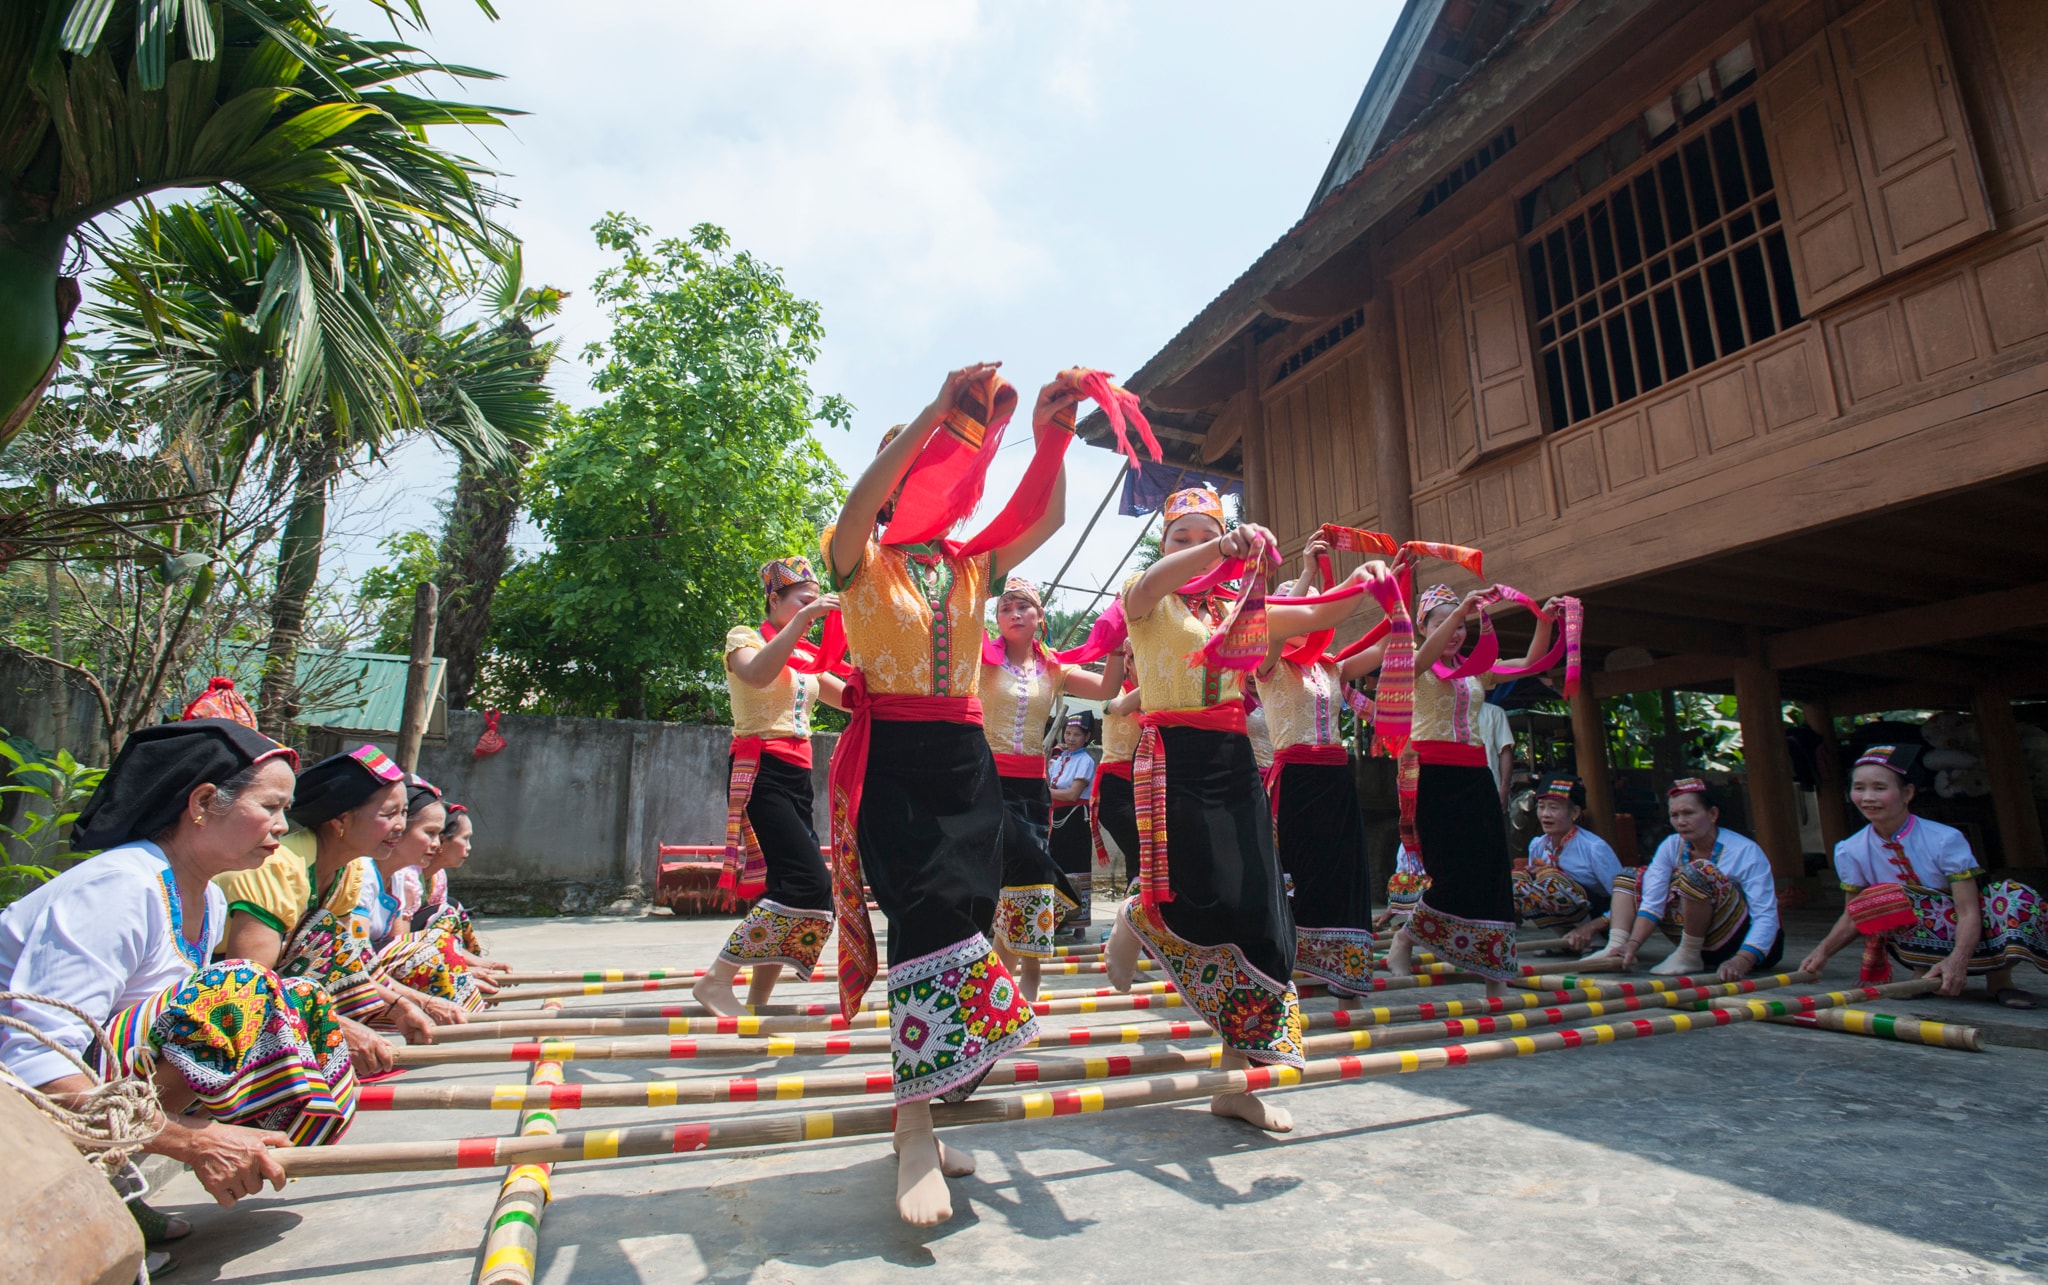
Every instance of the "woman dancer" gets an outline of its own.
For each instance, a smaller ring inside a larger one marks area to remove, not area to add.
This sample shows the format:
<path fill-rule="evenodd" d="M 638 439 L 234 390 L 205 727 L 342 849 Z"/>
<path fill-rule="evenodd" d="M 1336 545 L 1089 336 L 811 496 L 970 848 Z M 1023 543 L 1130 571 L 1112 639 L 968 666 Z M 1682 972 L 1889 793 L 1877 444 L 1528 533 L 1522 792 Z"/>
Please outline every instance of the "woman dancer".
<path fill-rule="evenodd" d="M 1597 933 L 1606 928 L 1613 883 L 1622 870 L 1619 859 L 1603 838 L 1579 826 L 1586 804 L 1585 786 L 1574 776 L 1551 775 L 1536 784 L 1534 807 L 1541 831 L 1528 845 L 1526 868 L 1512 873 L 1520 920 L 1535 927 L 1555 930 L 1577 925 L 1565 938 L 1573 949 L 1583 951 Z"/>
<path fill-rule="evenodd" d="M 2023 962 L 2048 971 L 2048 907 L 2031 887 L 2006 879 L 1983 884 L 1983 872 L 1962 832 L 1909 812 L 1917 790 L 1911 779 L 1919 747 L 1876 744 L 1859 756 L 1852 770 L 1851 799 L 1870 824 L 1836 846 L 1837 875 L 1850 898 L 1843 914 L 1824 941 L 1801 962 L 1801 971 L 1821 972 L 1830 957 L 1861 934 L 1865 937 L 1863 980 L 1874 985 L 1890 979 L 1888 957 L 1938 981 L 1943 995 L 1960 995 L 1967 977 L 1984 976 L 1989 997 L 2016 1010 L 2036 1007 L 2035 996 L 2012 985 L 2014 967 Z"/>
<path fill-rule="evenodd" d="M 856 671 L 845 689 L 851 721 L 835 749 L 832 771 L 833 873 L 842 1011 L 852 1012 L 876 970 L 872 930 L 861 889 L 862 873 L 887 919 L 899 1215 L 914 1225 L 936 1225 L 953 1212 L 945 1177 L 972 1172 L 973 1160 L 938 1142 L 931 1128 L 931 1098 L 966 1096 L 998 1059 L 1036 1037 L 1036 1021 L 988 938 L 1002 886 L 1003 795 L 981 724 L 979 637 L 989 583 L 1038 547 L 1064 520 L 1063 459 L 1078 391 L 1062 378 L 1042 390 L 1032 421 L 1037 450 L 1017 491 L 988 527 L 960 546 L 944 538 L 971 510 L 1016 395 L 988 362 L 951 372 L 933 403 L 887 438 L 822 540 Z"/>
<path fill-rule="evenodd" d="M 983 729 L 999 773 L 1005 808 L 1002 891 L 995 924 L 995 943 L 1005 965 L 1016 975 L 1027 1000 L 1037 999 L 1041 961 L 1054 953 L 1056 932 L 1064 916 L 1082 906 L 1081 895 L 1050 853 L 1051 800 L 1043 742 L 1052 707 L 1063 690 L 1094 700 L 1115 692 L 1122 681 L 1122 658 L 1113 656 L 1104 675 L 1057 663 L 1042 644 L 1043 604 L 1036 587 L 1021 577 L 1009 577 L 997 605 L 998 636 L 983 646 L 980 682 L 984 713 Z"/>
<path fill-rule="evenodd" d="M 140 730 L 131 735 L 78 819 L 76 841 L 81 848 L 103 848 L 0 913 L 0 989 L 48 996 L 75 1006 L 108 1031 L 112 1057 L 98 1056 L 88 1026 L 66 1011 L 22 1001 L 0 1001 L 0 1012 L 40 1030 L 48 1044 L 21 1030 L 0 1031 L 0 1059 L 19 1079 L 60 1100 L 93 1087 L 79 1061 L 110 1075 L 153 1057 L 153 1081 L 168 1116 L 164 1129 L 142 1149 L 183 1161 L 222 1206 L 286 1181 L 273 1148 L 334 1142 L 347 1128 L 356 1106 L 356 1077 L 328 994 L 308 979 L 286 978 L 243 958 L 210 962 L 228 912 L 213 877 L 260 866 L 285 833 L 296 755 L 260 734 L 229 719 L 199 718 Z"/>
<path fill-rule="evenodd" d="M 1251 1062 L 1301 1065 L 1301 1018 L 1293 981 L 1294 939 L 1274 848 L 1271 814 L 1252 757 L 1238 670 L 1190 660 L 1223 628 L 1230 599 L 1205 586 L 1228 559 L 1250 559 L 1248 595 L 1255 592 L 1272 535 L 1250 524 L 1226 532 L 1221 499 L 1210 489 L 1189 489 L 1168 496 L 1160 560 L 1127 584 L 1120 595 L 1145 705 L 1134 769 L 1141 853 L 1141 894 L 1123 904 L 1106 953 L 1111 984 L 1128 990 L 1140 944 L 1168 970 L 1184 999 L 1224 1038 L 1223 1067 L 1244 1070 Z M 1352 604 L 1335 600 L 1324 605 L 1267 608 L 1267 628 L 1281 635 L 1305 634 L 1334 623 Z M 1274 1132 L 1291 1129 L 1289 1114 L 1246 1093 L 1226 1093 L 1212 1099 L 1212 1110 Z"/>
<path fill-rule="evenodd" d="M 467 805 L 445 801 L 446 819 L 437 850 L 419 867 L 400 871 L 395 881 L 402 916 L 413 932 L 441 931 L 456 944 L 456 953 L 479 987 L 488 994 L 497 991 L 491 975 L 510 970 L 512 965 L 486 957 L 467 910 L 449 896 L 448 873 L 465 865 L 473 850 L 474 824 Z"/>
<path fill-rule="evenodd" d="M 1275 631 L 1265 664 L 1257 673 L 1258 690 L 1273 748 L 1273 767 L 1267 774 L 1280 866 L 1291 881 L 1297 969 L 1326 983 L 1344 1001 L 1371 990 L 1373 932 L 1371 885 L 1364 820 L 1350 759 L 1337 729 L 1347 683 L 1372 672 L 1380 665 L 1383 646 L 1370 647 L 1340 662 L 1305 653 L 1306 638 L 1281 638 Z M 1331 554 L 1329 543 L 1317 537 L 1305 547 L 1303 574 L 1281 593 L 1311 594 L 1319 588 L 1319 560 Z"/>
<path fill-rule="evenodd" d="M 719 884 L 741 899 L 759 898 L 732 933 L 709 970 L 693 987 L 693 996 L 714 1014 L 734 1017 L 741 1012 L 732 987 L 739 968 L 752 966 L 747 1005 L 765 1005 L 785 966 L 807 983 L 832 930 L 832 888 L 813 824 L 811 713 L 820 700 L 841 707 L 843 681 L 827 671 L 805 637 L 812 623 L 838 607 L 838 599 L 820 594 L 817 576 L 808 557 L 771 561 L 759 570 L 766 612 L 760 629 L 737 625 L 727 635 L 725 666 L 734 719 L 734 739 L 729 764 L 726 865 Z"/>
<path fill-rule="evenodd" d="M 1126 674 L 1123 692 L 1105 702 L 1102 735 L 1102 759 L 1096 771 L 1091 822 L 1097 862 L 1107 866 L 1107 852 L 1101 840 L 1105 832 L 1114 842 L 1124 862 L 1121 884 L 1128 891 L 1138 874 L 1139 841 L 1133 787 L 1133 760 L 1140 735 L 1139 717 L 1142 712 L 1142 696 L 1136 685 L 1128 641 L 1121 648 Z"/>
<path fill-rule="evenodd" d="M 467 1014 L 482 1009 L 485 995 L 461 957 L 459 939 L 446 920 L 441 928 L 415 932 L 404 906 L 400 877 L 434 861 L 441 847 L 448 814 L 439 789 L 415 774 L 408 779 L 406 829 L 395 844 L 372 859 L 355 912 L 367 927 L 379 977 L 412 991 L 451 1002 Z"/>
<path fill-rule="evenodd" d="M 1387 955 L 1388 969 L 1397 976 L 1412 973 L 1412 948 L 1419 940 L 1439 959 L 1486 978 L 1489 998 L 1505 996 L 1507 981 L 1519 975 L 1515 946 L 1515 897 L 1499 790 L 1471 712 L 1485 697 L 1478 678 L 1457 674 L 1469 617 L 1477 614 L 1482 640 L 1491 637 L 1492 625 L 1486 610 L 1497 601 L 1491 590 L 1474 591 L 1461 599 L 1446 585 L 1437 585 L 1422 593 L 1417 614 L 1418 632 L 1424 636 L 1414 653 L 1414 702 L 1411 745 L 1419 761 L 1412 830 L 1402 838 L 1421 860 L 1428 882 L 1406 924 L 1396 932 Z M 1530 651 L 1516 667 L 1528 667 L 1549 650 L 1552 623 L 1561 606 L 1554 598 L 1539 615 Z M 1449 677 L 1437 674 L 1437 661 L 1452 656 Z"/>
<path fill-rule="evenodd" d="M 1067 716 L 1061 729 L 1061 747 L 1047 768 L 1052 804 L 1052 830 L 1049 847 L 1055 864 L 1068 878 L 1081 902 L 1061 923 L 1057 937 L 1073 941 L 1084 937 L 1091 924 L 1095 848 L 1089 803 L 1097 766 L 1087 749 L 1093 733 L 1091 717 L 1085 712 Z M 1121 665 L 1120 654 L 1114 663 Z"/>

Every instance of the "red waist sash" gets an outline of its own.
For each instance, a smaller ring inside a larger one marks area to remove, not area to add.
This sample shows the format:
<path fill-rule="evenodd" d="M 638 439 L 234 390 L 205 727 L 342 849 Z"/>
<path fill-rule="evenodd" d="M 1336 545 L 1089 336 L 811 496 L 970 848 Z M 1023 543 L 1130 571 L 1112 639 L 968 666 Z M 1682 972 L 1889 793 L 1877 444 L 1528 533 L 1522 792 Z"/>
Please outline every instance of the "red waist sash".
<path fill-rule="evenodd" d="M 999 776 L 1007 778 L 1045 780 L 1047 775 L 1045 760 L 1039 756 L 998 752 L 993 754 Z"/>
<path fill-rule="evenodd" d="M 874 719 L 899 722 L 948 722 L 980 726 L 983 721 L 981 701 L 975 697 L 946 697 L 868 692 L 864 672 L 855 670 L 845 686 L 844 705 L 851 719 L 834 748 L 828 779 L 834 908 L 839 934 L 838 983 L 843 1016 L 852 1017 L 877 972 L 877 955 L 871 921 L 867 911 L 856 832 Z"/>
<path fill-rule="evenodd" d="M 1116 776 L 1128 780 L 1133 779 L 1133 759 L 1110 761 L 1106 760 L 1098 765 L 1097 777 L 1104 775 Z"/>
<path fill-rule="evenodd" d="M 1472 767 L 1489 767 L 1485 747 L 1460 742 L 1438 741 L 1412 741 L 1419 763 L 1426 765 Z"/>
<path fill-rule="evenodd" d="M 1133 763 L 1136 820 L 1139 834 L 1140 891 L 1141 903 L 1146 909 L 1173 900 L 1167 861 L 1166 769 L 1160 730 L 1164 727 L 1187 727 L 1245 735 L 1245 710 L 1241 698 L 1203 709 L 1148 711 L 1139 716 L 1140 736 Z"/>
<path fill-rule="evenodd" d="M 771 755 L 795 766 L 808 770 L 813 767 L 812 743 L 808 737 L 793 736 L 759 738 L 744 738 L 758 743 L 760 752 Z M 735 738 L 736 749 L 742 738 Z"/>
<path fill-rule="evenodd" d="M 1276 750 L 1271 767 L 1262 775 L 1273 813 L 1277 819 L 1284 766 L 1291 764 L 1307 764 L 1344 766 L 1348 761 L 1348 751 L 1342 744 L 1326 745 L 1300 743 Z"/>

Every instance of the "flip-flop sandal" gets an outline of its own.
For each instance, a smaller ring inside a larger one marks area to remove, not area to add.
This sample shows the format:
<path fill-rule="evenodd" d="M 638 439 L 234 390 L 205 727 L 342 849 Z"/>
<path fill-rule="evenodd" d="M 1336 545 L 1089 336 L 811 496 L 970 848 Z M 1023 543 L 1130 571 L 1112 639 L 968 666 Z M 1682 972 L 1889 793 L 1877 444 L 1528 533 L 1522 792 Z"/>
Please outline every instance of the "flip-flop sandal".
<path fill-rule="evenodd" d="M 144 1269 L 151 1280 L 170 1274 L 178 1268 L 178 1261 L 164 1251 L 150 1251 L 145 1254 Z"/>
<path fill-rule="evenodd" d="M 148 1206 L 138 1199 L 127 1201 L 132 1215 L 143 1234 L 146 1245 L 153 1248 L 182 1239 L 192 1233 L 191 1224 L 182 1217 L 163 1213 Z"/>
<path fill-rule="evenodd" d="M 2015 987 L 2006 987 L 1998 990 L 1991 996 L 1994 1002 L 2011 1009 L 2020 1010 L 2034 1010 L 2037 1006 L 2036 998 L 2029 992 Z"/>

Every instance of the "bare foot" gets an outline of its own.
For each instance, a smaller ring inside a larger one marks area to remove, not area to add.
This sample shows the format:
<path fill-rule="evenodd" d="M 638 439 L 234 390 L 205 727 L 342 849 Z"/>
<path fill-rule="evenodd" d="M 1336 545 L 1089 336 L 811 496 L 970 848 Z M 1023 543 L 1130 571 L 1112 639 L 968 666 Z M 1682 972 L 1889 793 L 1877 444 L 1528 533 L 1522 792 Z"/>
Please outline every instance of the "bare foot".
<path fill-rule="evenodd" d="M 932 1131 L 929 1103 L 921 1102 L 900 1105 L 895 1139 L 899 1163 L 896 1200 L 899 1216 L 908 1224 L 923 1227 L 934 1226 L 949 1219 L 953 1212 L 950 1194 L 942 1168 L 940 1146 Z"/>
<path fill-rule="evenodd" d="M 693 985 L 691 995 L 711 1013 L 724 1017 L 742 1016 L 743 1011 L 733 990 L 733 980 L 737 970 L 730 962 L 722 960 L 716 963 Z"/>
<path fill-rule="evenodd" d="M 762 964 L 753 969 L 748 989 L 747 1004 L 750 1008 L 757 1008 L 769 1003 L 774 989 L 783 971 L 782 964 Z"/>
<path fill-rule="evenodd" d="M 1118 993 L 1128 993 L 1131 987 L 1140 950 L 1140 943 L 1135 932 L 1126 921 L 1125 914 L 1120 913 L 1105 950 L 1105 971 L 1110 984 Z"/>
<path fill-rule="evenodd" d="M 1272 1105 L 1250 1093 L 1224 1093 L 1211 1098 L 1211 1112 L 1217 1116 L 1241 1119 L 1267 1132 L 1284 1133 L 1292 1130 L 1291 1114 L 1283 1108 Z"/>
<path fill-rule="evenodd" d="M 1413 941 L 1405 927 L 1396 932 L 1384 958 L 1387 969 L 1391 975 L 1401 977 L 1414 976 L 1412 957 Z"/>
<path fill-rule="evenodd" d="M 933 1137 L 939 1151 L 939 1169 L 946 1178 L 970 1177 L 976 1170 L 976 1163 L 971 1154 L 959 1150 Z M 892 1144 L 900 1157 L 902 1143 L 899 1135 Z"/>

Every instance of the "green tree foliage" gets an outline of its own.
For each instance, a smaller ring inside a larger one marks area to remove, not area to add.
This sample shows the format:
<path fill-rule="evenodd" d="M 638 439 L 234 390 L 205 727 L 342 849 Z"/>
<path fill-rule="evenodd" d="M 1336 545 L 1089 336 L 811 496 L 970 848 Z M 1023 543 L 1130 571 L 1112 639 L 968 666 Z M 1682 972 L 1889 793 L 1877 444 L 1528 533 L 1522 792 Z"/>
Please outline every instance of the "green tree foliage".
<path fill-rule="evenodd" d="M 680 719 L 723 718 L 722 643 L 731 625 L 760 618 L 757 566 L 772 557 L 815 551 L 819 530 L 843 500 L 844 480 L 810 432 L 816 422 L 845 427 L 851 408 L 838 396 L 815 397 L 807 376 L 824 337 L 818 307 L 790 293 L 779 271 L 731 245 L 723 229 L 699 224 L 687 237 L 653 240 L 647 225 L 615 213 L 595 225 L 598 243 L 620 257 L 594 284 L 614 323 L 610 340 L 586 349 L 601 405 L 559 417 L 556 434 L 535 459 L 527 484 L 530 510 L 552 548 L 508 574 L 493 609 L 494 654 L 475 701 L 556 713 Z"/>
<path fill-rule="evenodd" d="M 424 531 L 406 531 L 387 536 L 379 546 L 390 561 L 365 572 L 357 586 L 357 599 L 374 614 L 376 632 L 368 646 L 375 652 L 410 654 L 416 586 L 422 581 L 434 581 L 439 561 L 438 543 L 433 535 Z"/>

